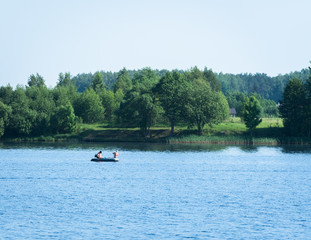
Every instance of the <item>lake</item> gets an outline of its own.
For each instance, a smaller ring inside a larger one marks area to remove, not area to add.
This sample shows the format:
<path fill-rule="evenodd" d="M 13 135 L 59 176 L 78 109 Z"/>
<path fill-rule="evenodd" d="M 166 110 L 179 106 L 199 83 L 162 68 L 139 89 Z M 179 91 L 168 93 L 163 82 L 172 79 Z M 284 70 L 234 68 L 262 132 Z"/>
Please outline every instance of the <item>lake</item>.
<path fill-rule="evenodd" d="M 0 143 L 0 239 L 161 239 L 310 239 L 311 233 L 311 149 L 306 147 L 260 147 L 209 145 L 168 145 L 164 144 L 94 143 L 14 144 Z M 89 161 L 101 149 L 104 156 L 111 157 L 116 148 L 120 151 L 119 162 L 99 163 Z"/>

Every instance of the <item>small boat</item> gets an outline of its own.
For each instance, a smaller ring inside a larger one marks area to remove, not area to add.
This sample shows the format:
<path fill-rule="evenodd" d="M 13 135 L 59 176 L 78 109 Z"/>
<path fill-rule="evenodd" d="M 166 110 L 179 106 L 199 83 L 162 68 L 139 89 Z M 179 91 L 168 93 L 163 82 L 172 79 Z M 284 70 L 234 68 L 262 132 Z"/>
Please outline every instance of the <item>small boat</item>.
<path fill-rule="evenodd" d="M 117 162 L 120 160 L 117 158 L 109 158 L 103 157 L 105 158 L 95 158 L 91 159 L 91 161 L 98 162 Z"/>

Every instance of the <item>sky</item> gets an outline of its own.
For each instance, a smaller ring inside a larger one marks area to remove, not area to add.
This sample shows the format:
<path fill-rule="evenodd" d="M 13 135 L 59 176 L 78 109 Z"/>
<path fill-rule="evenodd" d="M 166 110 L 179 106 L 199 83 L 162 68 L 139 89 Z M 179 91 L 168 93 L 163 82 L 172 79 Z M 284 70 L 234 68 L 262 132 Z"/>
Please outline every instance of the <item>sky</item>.
<path fill-rule="evenodd" d="M 31 74 L 40 74 L 48 87 L 55 87 L 59 73 L 69 72 L 73 76 L 82 73 L 94 73 L 98 71 L 109 71 L 116 72 L 124 68 L 132 70 L 147 67 L 154 69 L 179 69 L 188 70 L 195 66 L 201 69 L 205 67 L 219 73 L 265 73 L 270 76 L 298 71 L 309 66 L 311 58 L 311 33 L 310 29 L 311 17 L 311 0 L 108 0 L 0 0 L 0 86 L 26 85 Z"/>

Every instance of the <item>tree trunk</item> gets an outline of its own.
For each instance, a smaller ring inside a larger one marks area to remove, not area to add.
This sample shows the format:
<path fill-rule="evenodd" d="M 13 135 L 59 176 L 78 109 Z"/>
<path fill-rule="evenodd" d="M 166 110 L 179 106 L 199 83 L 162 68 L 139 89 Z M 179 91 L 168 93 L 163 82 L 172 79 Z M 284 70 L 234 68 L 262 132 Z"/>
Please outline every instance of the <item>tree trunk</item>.
<path fill-rule="evenodd" d="M 204 123 L 203 124 L 201 120 L 197 122 L 198 131 L 198 135 L 200 135 L 200 137 L 203 133 Z"/>
<path fill-rule="evenodd" d="M 171 128 L 170 135 L 172 136 L 174 132 L 174 129 L 175 125 L 172 121 L 171 123 Z"/>
<path fill-rule="evenodd" d="M 169 119 L 170 123 L 171 123 L 171 127 L 170 136 L 172 136 L 174 132 L 175 122 L 175 113 L 174 113 L 172 118 Z"/>

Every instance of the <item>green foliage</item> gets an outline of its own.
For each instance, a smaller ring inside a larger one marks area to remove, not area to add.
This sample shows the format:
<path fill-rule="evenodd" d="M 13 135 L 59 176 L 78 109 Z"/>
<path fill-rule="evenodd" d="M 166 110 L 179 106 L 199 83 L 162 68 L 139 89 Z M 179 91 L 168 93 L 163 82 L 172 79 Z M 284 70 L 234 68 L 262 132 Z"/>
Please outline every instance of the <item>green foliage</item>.
<path fill-rule="evenodd" d="M 124 92 L 122 93 L 127 93 L 132 87 L 132 82 L 128 73 L 126 69 L 124 67 L 118 74 L 118 76 L 115 82 L 113 88 L 115 93 L 117 90 L 121 90 Z"/>
<path fill-rule="evenodd" d="M 223 94 L 219 92 L 212 89 L 208 81 L 204 77 L 203 73 L 196 68 L 194 68 L 190 72 L 186 73 L 187 78 L 190 80 L 185 95 L 186 102 L 185 107 L 185 121 L 187 121 L 190 126 L 196 125 L 198 130 L 198 134 L 202 135 L 205 123 L 210 125 L 214 123 L 218 123 L 223 120 L 228 116 L 229 110 L 228 104 L 226 99 Z"/>
<path fill-rule="evenodd" d="M 69 72 L 64 73 L 66 74 L 60 73 L 59 76 L 57 86 L 68 86 L 66 87 L 74 85 L 73 80 L 72 82 L 71 76 Z"/>
<path fill-rule="evenodd" d="M 305 134 L 307 137 L 311 137 L 311 68 L 309 68 L 310 70 L 310 76 L 308 80 L 307 80 L 305 84 L 306 94 L 306 98 L 305 115 Z"/>
<path fill-rule="evenodd" d="M 139 127 L 144 136 L 149 136 L 151 126 L 159 123 L 164 126 L 170 125 L 172 135 L 176 126 L 191 127 L 196 126 L 199 134 L 203 133 L 204 126 L 208 125 L 210 132 L 212 124 L 217 124 L 228 117 L 228 106 L 236 108 L 238 114 L 241 114 L 244 98 L 254 96 L 258 101 L 262 109 L 260 117 L 278 116 L 278 111 L 275 101 L 281 96 L 283 88 L 286 86 L 281 107 L 285 128 L 289 135 L 311 136 L 311 77 L 306 81 L 309 71 L 304 71 L 282 75 L 272 78 L 264 74 L 216 74 L 206 68 L 202 71 L 195 67 L 187 71 L 180 71 L 154 70 L 147 68 L 136 70 L 128 70 L 124 68 L 119 72 L 97 72 L 93 74 L 79 74 L 72 78 L 69 73 L 60 73 L 56 87 L 52 89 L 47 88 L 42 77 L 38 73 L 29 77 L 27 86 L 17 86 L 15 90 L 10 86 L 0 87 L 0 136 L 7 137 L 20 137 L 48 135 L 52 132 L 73 132 L 74 112 L 85 123 L 104 122 L 109 126 L 118 123 L 124 126 Z M 253 121 L 249 120 L 249 130 L 254 129 L 253 125 L 261 119 L 253 117 Z M 303 80 L 292 80 L 294 75 Z M 220 89 L 226 93 L 226 100 Z M 66 113 L 70 118 L 65 121 Z M 67 121 L 71 122 L 69 126 L 64 123 Z M 73 114 L 69 106 L 74 108 Z"/>
<path fill-rule="evenodd" d="M 94 75 L 94 77 L 92 81 L 92 83 L 90 87 L 98 94 L 103 91 L 104 91 L 105 87 L 105 82 L 104 84 L 103 76 L 100 72 L 96 72 Z"/>
<path fill-rule="evenodd" d="M 271 77 L 265 74 L 258 73 L 254 74 L 224 74 L 222 73 L 216 74 L 217 77 L 222 86 L 222 90 L 225 94 L 229 91 L 234 92 L 243 92 L 249 94 L 256 92 L 266 99 L 274 100 L 274 102 L 278 102 L 282 99 L 282 95 L 285 87 L 289 80 L 293 78 L 296 78 L 304 80 L 308 79 L 309 75 L 309 69 L 303 69 L 299 72 L 292 72 L 288 74 L 280 75 L 275 77 Z"/>
<path fill-rule="evenodd" d="M 9 120 L 10 115 L 12 111 L 11 107 L 5 104 L 0 100 L 0 138 L 4 135 L 6 127 L 8 126 Z"/>
<path fill-rule="evenodd" d="M 159 82 L 156 86 L 153 91 L 158 97 L 162 107 L 164 110 L 164 114 L 168 119 L 170 123 L 171 127 L 171 134 L 173 134 L 175 125 L 182 120 L 183 116 L 184 107 L 186 103 L 184 96 L 187 90 L 187 82 L 184 76 L 176 71 L 172 73 L 168 72 L 161 78 Z"/>
<path fill-rule="evenodd" d="M 206 68 L 203 71 L 204 78 L 211 84 L 212 89 L 217 90 L 221 89 L 226 96 L 228 91 L 233 92 L 242 92 L 248 94 L 257 93 L 266 99 L 272 100 L 275 102 L 279 102 L 282 98 L 283 91 L 289 80 L 295 77 L 304 80 L 308 79 L 309 75 L 309 69 L 303 69 L 299 72 L 292 72 L 288 74 L 280 75 L 273 77 L 263 74 L 258 73 L 254 74 L 234 74 L 214 73 Z M 90 73 L 86 74 L 79 74 L 73 78 L 79 92 L 82 92 L 91 85 L 94 76 Z M 116 90 L 115 87 L 118 77 L 125 69 L 122 69 L 119 73 L 115 72 L 106 72 L 102 71 L 100 72 L 103 76 L 104 82 L 108 89 Z M 142 70 L 125 70 L 130 79 L 133 80 L 136 75 L 139 75 Z M 159 78 L 164 76 L 168 70 L 162 69 L 164 70 L 153 70 Z M 182 74 L 186 71 L 181 70 L 176 70 Z M 201 76 L 203 72 L 198 71 Z M 213 76 L 209 76 L 210 73 Z"/>
<path fill-rule="evenodd" d="M 0 89 L 0 99 L 3 103 L 8 105 L 11 104 L 12 100 L 13 100 L 13 96 L 14 92 L 12 87 L 9 85 L 5 86 L 7 87 L 2 86 Z"/>
<path fill-rule="evenodd" d="M 101 121 L 103 121 L 104 114 L 105 110 L 101 102 L 100 98 L 93 89 L 88 89 L 79 96 L 76 100 L 74 105 L 74 109 L 77 116 L 82 118 L 83 122 L 88 123 L 93 123 Z"/>
<path fill-rule="evenodd" d="M 77 91 L 81 93 L 82 92 L 83 92 L 91 85 L 93 78 L 93 74 L 91 73 L 81 73 L 83 74 L 79 74 L 73 77 L 72 80 L 75 84 L 77 88 Z"/>
<path fill-rule="evenodd" d="M 246 126 L 249 130 L 251 134 L 252 136 L 252 134 L 255 129 L 262 121 L 262 120 L 260 117 L 261 113 L 261 109 L 259 101 L 253 96 L 249 96 L 251 97 L 245 97 L 242 107 L 242 116 L 241 116 Z"/>
<path fill-rule="evenodd" d="M 246 94 L 247 93 L 237 92 L 230 92 L 230 91 L 226 93 L 226 97 L 230 108 L 235 108 L 238 116 L 242 115 L 241 114 L 242 107 L 244 100 L 245 97 L 255 96 L 255 97 L 259 102 L 261 106 L 262 111 L 261 112 L 261 117 L 277 117 L 279 113 L 278 110 L 276 103 L 272 100 L 266 99 L 260 95 L 256 93 Z"/>
<path fill-rule="evenodd" d="M 126 126 L 140 127 L 142 133 L 146 138 L 150 132 L 150 128 L 155 122 L 158 116 L 162 111 L 162 110 L 159 104 L 155 99 L 152 93 L 152 90 L 155 86 L 159 80 L 158 76 L 149 68 L 147 68 L 142 70 L 140 74 L 135 76 L 133 83 L 134 83 L 133 87 L 125 96 L 120 106 L 119 115 L 120 120 L 123 125 Z"/>
<path fill-rule="evenodd" d="M 51 91 L 44 86 L 35 86 L 31 87 L 26 88 L 26 94 L 29 104 L 29 108 L 34 112 L 36 116 L 32 124 L 33 129 L 32 132 L 33 135 L 38 135 L 47 134 L 50 130 L 49 128 L 51 115 L 54 111 L 55 109 L 55 105 Z"/>
<path fill-rule="evenodd" d="M 42 76 L 37 73 L 36 75 L 32 74 L 33 75 L 30 75 L 28 82 L 29 87 L 41 87 L 45 86 L 45 82 Z"/>
<path fill-rule="evenodd" d="M 68 103 L 57 108 L 51 119 L 51 126 L 54 133 L 70 133 L 74 132 L 77 126 L 77 118 L 74 113 L 74 109 L 70 103 Z"/>
<path fill-rule="evenodd" d="M 204 77 L 210 85 L 213 90 L 217 91 L 221 91 L 221 84 L 218 80 L 216 76 L 212 71 L 213 70 L 209 70 L 205 67 L 204 71 L 203 73 Z"/>
<path fill-rule="evenodd" d="M 33 129 L 33 123 L 36 118 L 36 111 L 30 109 L 29 106 L 29 100 L 27 97 L 24 89 L 20 87 L 18 87 L 14 92 L 12 97 L 12 101 L 10 105 L 12 109 L 12 113 L 10 116 L 8 127 L 6 131 L 8 135 L 26 136 L 31 134 Z"/>
<path fill-rule="evenodd" d="M 276 117 L 279 115 L 278 108 L 276 104 L 273 100 L 266 99 L 257 93 L 251 93 L 253 94 L 249 94 L 249 96 L 254 96 L 259 102 L 261 109 L 261 117 Z"/>
<path fill-rule="evenodd" d="M 226 97 L 230 108 L 235 108 L 238 116 L 242 115 L 241 114 L 242 107 L 244 99 L 247 95 L 247 94 L 241 92 L 235 91 L 237 92 L 232 92 L 228 91 L 226 94 Z"/>
<path fill-rule="evenodd" d="M 311 119 L 310 113 L 311 107 L 310 93 L 311 77 L 304 83 L 303 81 L 296 78 L 291 79 L 285 88 L 283 96 L 283 100 L 281 103 L 280 108 L 281 116 L 282 116 L 285 129 L 288 135 L 293 136 L 306 136 L 310 137 Z"/>
<path fill-rule="evenodd" d="M 105 110 L 104 115 L 105 120 L 106 120 L 109 122 L 114 122 L 116 119 L 116 113 L 120 106 L 120 104 L 123 98 L 123 92 L 120 88 L 115 94 L 112 90 L 104 90 L 102 94 L 100 94 L 102 100 L 102 104 Z"/>

